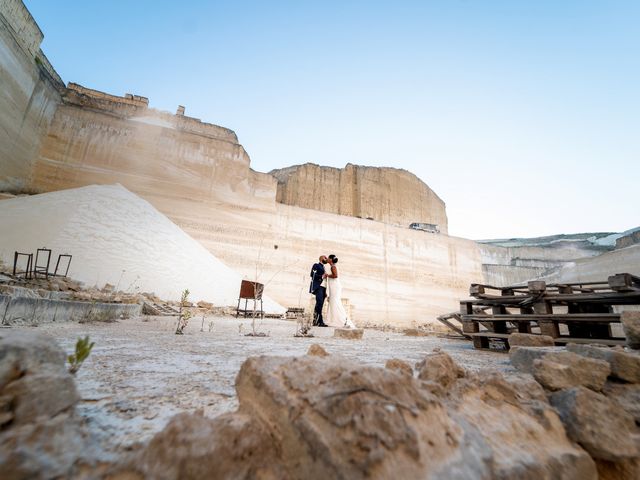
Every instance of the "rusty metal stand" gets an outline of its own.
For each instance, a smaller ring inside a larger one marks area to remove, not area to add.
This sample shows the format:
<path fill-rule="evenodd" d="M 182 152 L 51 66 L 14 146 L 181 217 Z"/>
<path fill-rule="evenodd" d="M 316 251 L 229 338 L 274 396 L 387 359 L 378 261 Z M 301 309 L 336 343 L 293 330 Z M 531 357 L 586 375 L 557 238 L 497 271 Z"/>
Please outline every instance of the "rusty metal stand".
<path fill-rule="evenodd" d="M 37 249 L 34 266 L 33 267 L 33 274 L 34 278 L 37 278 L 39 274 L 42 274 L 47 280 L 49 275 L 49 268 L 51 257 L 52 250 L 44 247 Z M 42 251 L 43 259 L 46 254 L 46 265 L 40 265 L 39 258 Z"/>
<path fill-rule="evenodd" d="M 15 251 L 14 253 L 13 276 L 17 276 L 17 266 L 19 258 L 23 256 L 27 258 L 27 264 L 26 268 L 24 272 L 25 279 L 32 279 L 33 257 L 33 253 L 23 253 Z"/>
<path fill-rule="evenodd" d="M 58 271 L 60 264 L 60 262 L 62 258 L 66 258 L 68 259 L 64 275 L 59 275 L 63 277 L 67 277 L 67 276 L 70 266 L 72 258 L 72 255 L 68 254 L 59 254 L 56 264 L 55 270 L 53 276 L 58 276 Z"/>

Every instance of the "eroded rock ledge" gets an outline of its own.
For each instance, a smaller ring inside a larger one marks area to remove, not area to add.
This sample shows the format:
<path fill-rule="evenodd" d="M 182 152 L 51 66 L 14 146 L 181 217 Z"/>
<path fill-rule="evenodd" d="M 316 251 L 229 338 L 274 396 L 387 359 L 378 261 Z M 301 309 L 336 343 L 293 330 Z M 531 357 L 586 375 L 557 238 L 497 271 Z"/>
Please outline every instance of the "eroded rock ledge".
<path fill-rule="evenodd" d="M 447 218 L 444 203 L 433 190 L 412 173 L 401 169 L 382 167 L 371 167 L 348 164 L 342 169 L 308 163 L 281 169 L 273 170 L 269 173 L 278 179 L 277 201 L 285 204 L 332 213 L 369 219 L 404 226 L 417 222 L 437 225 L 441 233 L 447 233 Z"/>

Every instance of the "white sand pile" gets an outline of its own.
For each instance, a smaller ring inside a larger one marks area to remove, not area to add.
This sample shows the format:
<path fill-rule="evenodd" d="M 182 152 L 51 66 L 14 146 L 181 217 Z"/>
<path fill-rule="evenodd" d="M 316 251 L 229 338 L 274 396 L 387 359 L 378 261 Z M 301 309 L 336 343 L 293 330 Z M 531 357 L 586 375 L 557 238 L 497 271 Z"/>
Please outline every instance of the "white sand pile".
<path fill-rule="evenodd" d="M 34 253 L 37 248 L 45 246 L 53 250 L 51 272 L 54 268 L 58 253 L 68 253 L 73 255 L 69 276 L 88 285 L 101 287 L 106 283 L 117 285 L 119 290 L 131 292 L 152 292 L 164 299 L 178 300 L 182 290 L 189 288 L 191 301 L 205 300 L 217 306 L 236 306 L 242 276 L 224 264 L 146 201 L 119 185 L 99 186 L 95 185 L 86 187 L 0 201 L 0 256 L 6 265 L 12 266 L 14 251 Z M 264 309 L 270 313 L 283 313 L 286 309 L 265 296 Z"/>

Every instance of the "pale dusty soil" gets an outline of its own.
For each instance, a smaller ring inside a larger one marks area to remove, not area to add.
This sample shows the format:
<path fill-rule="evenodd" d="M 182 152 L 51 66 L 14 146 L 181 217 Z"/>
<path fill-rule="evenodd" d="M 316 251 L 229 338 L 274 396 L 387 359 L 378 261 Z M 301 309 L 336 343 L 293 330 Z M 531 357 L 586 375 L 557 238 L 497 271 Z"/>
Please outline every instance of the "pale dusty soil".
<path fill-rule="evenodd" d="M 434 337 L 411 337 L 400 334 L 367 329 L 362 340 L 333 339 L 333 328 L 314 328 L 315 338 L 294 338 L 295 322 L 265 319 L 258 330 L 269 333 L 269 337 L 247 337 L 243 335 L 250 330 L 250 321 L 231 317 L 207 317 L 204 332 L 200 332 L 202 318 L 193 318 L 183 336 L 175 335 L 175 320 L 171 317 L 143 317 L 110 323 L 79 324 L 75 323 L 49 324 L 37 327 L 38 331 L 51 335 L 68 353 L 72 352 L 77 337 L 89 335 L 96 344 L 91 355 L 77 374 L 77 385 L 82 398 L 78 409 L 106 453 L 135 448 L 163 428 L 170 417 L 179 412 L 203 409 L 208 417 L 231 411 L 237 407 L 234 386 L 235 377 L 243 361 L 249 356 L 264 355 L 303 355 L 312 343 L 320 343 L 328 352 L 373 365 L 383 366 L 388 358 L 400 358 L 413 365 L 437 346 L 448 353 L 464 367 L 471 370 L 508 368 L 508 355 L 474 350 L 470 342 Z M 213 324 L 212 332 L 207 331 L 210 320 Z M 243 333 L 238 332 L 241 323 Z"/>

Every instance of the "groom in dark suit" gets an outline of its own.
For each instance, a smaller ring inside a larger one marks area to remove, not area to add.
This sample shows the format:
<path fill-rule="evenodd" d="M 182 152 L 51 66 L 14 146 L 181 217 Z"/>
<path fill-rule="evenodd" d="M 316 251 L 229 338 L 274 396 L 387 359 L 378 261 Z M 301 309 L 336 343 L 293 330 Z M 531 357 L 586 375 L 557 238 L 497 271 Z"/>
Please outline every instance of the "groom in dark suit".
<path fill-rule="evenodd" d="M 314 326 L 324 327 L 328 326 L 323 321 L 322 311 L 324 302 L 326 297 L 326 287 L 322 285 L 324 280 L 325 268 L 324 266 L 327 262 L 327 257 L 323 255 L 319 257 L 319 263 L 315 263 L 312 267 L 310 275 L 311 278 L 310 291 L 316 298 L 316 302 L 314 310 L 313 323 Z"/>

